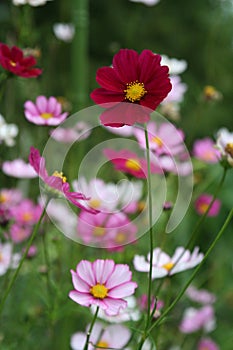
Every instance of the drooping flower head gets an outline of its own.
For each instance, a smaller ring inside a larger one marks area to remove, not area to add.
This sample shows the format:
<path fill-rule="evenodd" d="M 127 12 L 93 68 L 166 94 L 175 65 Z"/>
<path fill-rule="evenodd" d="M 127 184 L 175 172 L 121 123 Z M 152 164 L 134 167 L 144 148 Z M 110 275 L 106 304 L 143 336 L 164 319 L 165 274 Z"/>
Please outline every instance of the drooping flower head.
<path fill-rule="evenodd" d="M 136 51 L 128 49 L 122 49 L 113 57 L 113 62 L 111 67 L 103 67 L 98 69 L 96 79 L 101 87 L 96 89 L 90 94 L 95 103 L 101 105 L 108 104 L 107 109 L 101 115 L 100 119 L 102 124 L 119 127 L 125 125 L 132 125 L 137 122 L 141 123 L 148 122 L 150 113 L 158 107 L 158 106 L 167 95 L 172 88 L 168 75 L 168 67 L 160 65 L 161 56 L 156 54 L 149 50 L 143 50 L 139 55 Z"/>
<path fill-rule="evenodd" d="M 87 307 L 92 305 L 96 305 L 103 309 L 107 315 L 117 315 L 121 309 L 126 308 L 127 302 L 123 299 L 133 294 L 137 285 L 136 283 L 131 281 L 132 275 L 128 265 L 124 264 L 117 264 L 112 260 L 104 260 L 98 259 L 92 263 L 86 260 L 82 260 L 77 266 L 75 271 L 71 270 L 72 278 L 74 289 L 69 293 L 69 297 L 77 303 Z"/>
<path fill-rule="evenodd" d="M 208 194 L 202 194 L 196 199 L 195 204 L 195 208 L 198 214 L 200 215 L 204 215 L 206 211 L 207 211 L 213 199 L 213 196 Z M 219 211 L 220 211 L 221 203 L 219 199 L 215 199 L 209 211 L 208 212 L 207 216 L 213 217 L 218 215 Z"/>
<path fill-rule="evenodd" d="M 29 162 L 39 176 L 44 182 L 48 186 L 64 197 L 75 206 L 88 211 L 92 213 L 96 214 L 98 211 L 82 204 L 81 204 L 79 200 L 87 200 L 90 198 L 86 198 L 84 194 L 76 192 L 70 192 L 70 186 L 62 172 L 55 171 L 50 177 L 48 174 L 45 165 L 45 158 L 41 156 L 39 150 L 32 147 L 30 147 Z"/>
<path fill-rule="evenodd" d="M 63 113 L 62 112 L 62 107 L 55 97 L 51 96 L 52 97 L 47 98 L 44 96 L 38 96 L 35 104 L 31 101 L 26 101 L 24 105 L 25 109 L 24 113 L 27 120 L 37 125 L 45 125 L 56 126 L 63 122 L 66 118 L 68 114 L 67 112 Z"/>
<path fill-rule="evenodd" d="M 23 51 L 19 48 L 15 46 L 11 48 L 5 44 L 4 43 L 0 43 L 0 65 L 6 70 L 12 73 L 13 74 L 26 78 L 31 78 L 39 76 L 42 72 L 42 70 L 38 68 L 34 68 L 34 67 L 36 63 L 36 59 L 32 56 L 24 56 Z"/>
<path fill-rule="evenodd" d="M 188 250 L 186 250 L 182 247 L 178 247 L 171 258 L 167 253 L 163 252 L 160 248 L 155 248 L 153 252 L 153 260 L 152 277 L 153 279 L 160 278 L 190 269 L 194 267 L 200 263 L 203 259 L 204 255 L 201 253 L 199 253 L 199 248 L 195 247 L 192 253 Z M 134 260 L 134 268 L 138 271 L 145 272 L 149 272 L 150 266 L 150 254 L 149 253 L 146 260 L 144 256 L 135 255 Z"/>

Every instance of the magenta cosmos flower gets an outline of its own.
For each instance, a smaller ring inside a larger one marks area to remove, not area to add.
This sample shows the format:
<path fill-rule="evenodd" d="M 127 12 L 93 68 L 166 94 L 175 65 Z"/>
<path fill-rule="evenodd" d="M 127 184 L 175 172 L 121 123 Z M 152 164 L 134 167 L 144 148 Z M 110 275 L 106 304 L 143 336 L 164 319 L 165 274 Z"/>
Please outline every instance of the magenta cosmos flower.
<path fill-rule="evenodd" d="M 104 260 L 98 259 L 92 263 L 83 259 L 77 266 L 75 271 L 71 270 L 72 278 L 74 289 L 69 293 L 69 297 L 77 303 L 88 307 L 95 304 L 105 311 L 106 314 L 110 316 L 117 315 L 121 309 L 123 309 L 128 305 L 124 298 L 133 294 L 137 285 L 136 283 L 131 281 L 132 275 L 128 265 L 124 264 L 117 264 L 112 260 Z"/>
<path fill-rule="evenodd" d="M 112 162 L 116 170 L 118 170 L 132 175 L 137 178 L 147 178 L 148 171 L 147 170 L 147 163 L 146 159 L 142 158 L 139 158 L 137 154 L 128 150 L 123 150 L 117 151 L 110 149 L 105 149 L 104 151 L 104 155 Z M 151 173 L 155 173 L 159 174 L 163 173 L 163 170 L 158 166 L 153 163 L 151 163 Z"/>
<path fill-rule="evenodd" d="M 42 180 L 51 188 L 54 192 L 64 196 L 67 200 L 77 207 L 78 207 L 94 214 L 98 213 L 98 211 L 80 203 L 80 200 L 88 200 L 91 198 L 86 198 L 84 194 L 77 192 L 70 192 L 70 186 L 62 172 L 55 171 L 50 177 L 48 174 L 45 165 L 45 158 L 40 155 L 39 151 L 33 147 L 30 148 L 29 162 Z"/>
<path fill-rule="evenodd" d="M 198 344 L 197 350 L 220 350 L 219 346 L 211 339 L 209 338 L 202 338 Z"/>
<path fill-rule="evenodd" d="M 58 102 L 56 98 L 52 96 L 48 98 L 44 96 L 38 96 L 35 104 L 31 101 L 26 101 L 24 105 L 25 109 L 24 113 L 27 120 L 37 125 L 45 125 L 56 126 L 63 122 L 66 118 L 68 114 L 69 113 L 60 113 L 62 112 L 62 108 L 61 103 Z"/>
<path fill-rule="evenodd" d="M 30 55 L 31 56 L 28 56 L 24 57 L 23 51 L 19 48 L 15 46 L 11 48 L 6 45 L 7 44 L 1 43 L 0 44 L 0 65 L 6 70 L 18 76 L 20 76 L 26 78 L 31 78 L 39 76 L 42 72 L 42 70 L 38 68 L 34 68 L 36 61 L 34 57 Z"/>
<path fill-rule="evenodd" d="M 199 196 L 195 202 L 195 208 L 198 214 L 200 215 L 204 215 L 208 209 L 210 205 L 212 200 L 213 200 L 213 196 L 208 194 L 203 194 Z M 212 217 L 217 216 L 220 210 L 221 204 L 220 200 L 217 199 L 216 198 L 207 214 L 207 216 L 208 216 Z"/>
<path fill-rule="evenodd" d="M 207 137 L 206 138 L 198 140 L 195 141 L 193 147 L 193 153 L 194 157 L 203 161 L 207 163 L 216 163 L 220 161 L 221 155 L 220 151 L 217 149 L 215 144 L 213 140 Z"/>
<path fill-rule="evenodd" d="M 119 127 L 125 125 L 132 125 L 137 122 L 141 123 L 148 122 L 150 113 L 158 107 L 158 106 L 168 94 L 172 87 L 168 75 L 168 67 L 160 65 L 161 56 L 156 54 L 149 50 L 143 50 L 139 55 L 136 51 L 128 49 L 122 49 L 113 57 L 113 62 L 111 67 L 103 67 L 97 70 L 96 80 L 101 87 L 94 90 L 91 94 L 91 98 L 99 105 L 107 104 L 107 108 L 101 115 L 100 119 L 102 124 Z"/>

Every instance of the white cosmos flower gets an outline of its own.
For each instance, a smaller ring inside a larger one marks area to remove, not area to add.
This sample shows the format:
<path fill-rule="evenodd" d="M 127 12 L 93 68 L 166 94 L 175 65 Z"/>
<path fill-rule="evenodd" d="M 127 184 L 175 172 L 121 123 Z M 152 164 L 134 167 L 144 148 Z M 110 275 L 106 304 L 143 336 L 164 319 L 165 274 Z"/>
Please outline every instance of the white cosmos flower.
<path fill-rule="evenodd" d="M 57 23 L 53 25 L 53 29 L 54 33 L 57 38 L 57 39 L 61 40 L 65 42 L 69 42 L 73 39 L 75 32 L 75 28 L 73 24 L 69 23 Z"/>
<path fill-rule="evenodd" d="M 157 4 L 157 2 L 158 4 L 160 0 L 131 0 L 129 1 L 140 3 L 142 3 L 148 6 L 152 6 Z"/>
<path fill-rule="evenodd" d="M 5 120 L 1 114 L 0 117 L 0 145 L 3 141 L 7 146 L 12 147 L 15 143 L 15 142 L 14 138 L 17 136 L 18 132 L 18 127 L 14 124 L 7 124 L 5 121 Z"/>
<path fill-rule="evenodd" d="M 169 67 L 169 74 L 173 75 L 177 75 L 183 73 L 187 68 L 187 62 L 184 60 L 179 60 L 175 58 L 170 58 L 166 55 L 161 55 L 162 59 L 161 61 L 161 65 L 165 65 Z"/>
<path fill-rule="evenodd" d="M 199 253 L 199 248 L 195 246 L 193 253 L 188 250 L 186 250 L 182 247 L 177 247 L 172 257 L 170 257 L 167 253 L 163 252 L 160 248 L 155 248 L 153 252 L 153 260 L 152 279 L 160 278 L 164 277 L 168 275 L 172 275 L 177 273 L 194 267 L 200 263 L 203 259 L 204 255 L 201 253 Z M 150 254 L 148 254 L 147 259 L 143 256 L 135 255 L 133 263 L 135 270 L 143 272 L 149 272 L 150 266 Z"/>
<path fill-rule="evenodd" d="M 49 1 L 53 1 L 51 0 L 13 0 L 13 4 L 17 6 L 28 4 L 35 7 L 44 5 Z"/>
<path fill-rule="evenodd" d="M 227 161 L 232 167 L 233 165 L 233 132 L 229 132 L 226 128 L 223 128 L 219 130 L 217 134 L 217 139 L 216 146 L 219 150 L 222 156 L 222 159 Z"/>
<path fill-rule="evenodd" d="M 0 276 L 5 274 L 9 268 L 17 268 L 21 255 L 18 253 L 13 254 L 12 250 L 12 244 L 10 243 L 6 243 L 4 244 L 0 243 Z"/>

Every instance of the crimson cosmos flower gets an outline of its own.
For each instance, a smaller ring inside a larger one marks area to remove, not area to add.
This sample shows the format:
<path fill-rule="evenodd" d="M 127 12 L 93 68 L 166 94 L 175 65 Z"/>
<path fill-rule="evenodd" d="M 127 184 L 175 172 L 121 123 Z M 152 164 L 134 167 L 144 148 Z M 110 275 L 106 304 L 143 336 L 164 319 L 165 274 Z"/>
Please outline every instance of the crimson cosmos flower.
<path fill-rule="evenodd" d="M 125 125 L 132 125 L 137 122 L 141 123 L 148 122 L 150 113 L 157 108 L 170 91 L 172 87 L 168 74 L 169 68 L 166 66 L 160 66 L 161 56 L 149 50 L 143 50 L 140 55 L 136 51 L 129 49 L 122 49 L 113 57 L 113 62 L 111 67 L 103 67 L 97 70 L 96 80 L 101 87 L 94 90 L 90 95 L 94 102 L 107 108 L 101 115 L 100 120 L 103 125 L 108 125 L 117 127 Z"/>
<path fill-rule="evenodd" d="M 11 48 L 6 45 L 7 44 L 0 43 L 0 65 L 6 70 L 18 76 L 20 76 L 26 78 L 31 78 L 39 76 L 42 72 L 42 70 L 38 68 L 33 68 L 33 67 L 36 63 L 35 59 L 32 55 L 24 57 L 23 51 L 19 48 L 15 46 Z"/>
<path fill-rule="evenodd" d="M 29 157 L 29 162 L 39 176 L 51 189 L 56 190 L 52 192 L 58 193 L 62 195 L 70 202 L 74 205 L 89 212 L 96 215 L 99 211 L 89 207 L 88 205 L 83 204 L 83 200 L 90 200 L 84 194 L 77 192 L 70 192 L 70 186 L 62 172 L 55 171 L 50 177 L 48 174 L 45 165 L 45 158 L 41 156 L 38 149 L 31 147 Z M 82 204 L 78 201 L 82 199 Z"/>

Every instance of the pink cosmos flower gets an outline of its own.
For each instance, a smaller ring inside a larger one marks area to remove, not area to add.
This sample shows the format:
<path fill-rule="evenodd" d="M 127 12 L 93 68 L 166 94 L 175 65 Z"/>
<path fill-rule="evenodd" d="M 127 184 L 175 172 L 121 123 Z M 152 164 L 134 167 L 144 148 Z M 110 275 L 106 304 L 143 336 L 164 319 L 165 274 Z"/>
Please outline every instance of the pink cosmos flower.
<path fill-rule="evenodd" d="M 74 142 L 83 140 L 89 137 L 91 133 L 91 126 L 86 123 L 82 121 L 75 123 L 75 125 L 71 128 L 64 128 L 60 127 L 55 129 L 50 132 L 51 137 L 57 141 L 59 142 L 66 143 L 72 143 Z"/>
<path fill-rule="evenodd" d="M 198 140 L 195 141 L 193 147 L 193 153 L 194 157 L 203 161 L 207 163 L 215 163 L 219 162 L 220 156 L 220 151 L 216 149 L 215 144 L 213 140 L 207 137 L 206 138 Z"/>
<path fill-rule="evenodd" d="M 0 208 L 4 210 L 11 209 L 11 208 L 19 203 L 21 203 L 20 202 L 22 198 L 22 193 L 19 189 L 15 189 L 11 188 L 13 189 L 4 189 L 0 190 Z"/>
<path fill-rule="evenodd" d="M 202 194 L 196 199 L 195 204 L 195 208 L 198 214 L 200 215 L 204 215 L 207 210 L 213 198 L 213 196 L 208 194 Z M 220 200 L 216 199 L 213 203 L 207 215 L 207 216 L 212 217 L 216 216 L 218 215 L 220 210 L 221 204 Z"/>
<path fill-rule="evenodd" d="M 155 154 L 160 155 L 164 154 L 169 155 L 176 155 L 182 152 L 184 149 L 183 140 L 184 142 L 184 134 L 182 130 L 178 129 L 170 123 L 163 123 L 159 125 L 152 121 L 147 124 L 148 133 L 149 145 L 151 151 L 155 152 Z M 134 135 L 142 148 L 146 149 L 145 133 L 143 129 L 139 128 L 134 128 Z"/>
<path fill-rule="evenodd" d="M 161 56 L 156 54 L 149 50 L 143 50 L 139 55 L 136 51 L 128 49 L 122 49 L 114 56 L 112 66 L 104 67 L 98 69 L 96 79 L 101 87 L 96 89 L 90 94 L 95 103 L 107 108 L 101 115 L 100 120 L 103 125 L 118 127 L 125 125 L 132 125 L 137 122 L 141 123 L 149 121 L 150 113 L 158 107 L 158 106 L 167 95 L 171 89 L 171 84 L 168 75 L 168 66 L 160 66 Z"/>
<path fill-rule="evenodd" d="M 33 147 L 30 147 L 29 162 L 39 176 L 44 182 L 47 185 L 52 189 L 56 191 L 74 205 L 91 213 L 96 214 L 98 211 L 94 209 L 86 207 L 79 202 L 79 200 L 87 200 L 90 198 L 86 198 L 84 194 L 76 192 L 70 192 L 70 186 L 66 179 L 66 178 L 63 174 L 56 171 L 50 177 L 48 174 L 45 165 L 45 158 L 41 156 L 38 150 Z"/>
<path fill-rule="evenodd" d="M 155 248 L 153 252 L 153 262 L 152 277 L 153 279 L 160 278 L 190 269 L 194 267 L 200 263 L 203 259 L 204 255 L 201 253 L 199 253 L 199 248 L 195 246 L 193 253 L 188 250 L 186 250 L 182 247 L 177 247 L 173 256 L 171 257 L 159 248 Z M 145 272 L 149 272 L 150 266 L 150 254 L 147 255 L 147 261 L 144 256 L 135 255 L 133 262 L 134 264 L 134 268 L 138 271 Z"/>
<path fill-rule="evenodd" d="M 203 338 L 199 341 L 198 345 L 197 350 L 220 350 L 219 346 L 211 339 L 209 338 Z"/>
<path fill-rule="evenodd" d="M 215 327 L 216 326 L 213 307 L 210 305 L 206 305 L 199 309 L 193 308 L 191 307 L 185 310 L 181 323 L 179 327 L 179 328 L 181 332 L 186 334 L 196 332 L 201 329 L 202 329 L 206 332 L 211 332 Z"/>
<path fill-rule="evenodd" d="M 42 209 L 40 205 L 36 205 L 29 199 L 25 199 L 21 201 L 19 205 L 15 206 L 11 209 L 11 214 L 13 219 L 14 218 L 17 223 L 23 225 L 34 225 L 39 219 L 41 215 L 42 211 Z"/>
<path fill-rule="evenodd" d="M 155 306 L 155 302 L 156 303 L 156 307 L 155 311 L 153 315 L 154 318 L 158 318 L 161 314 L 160 310 L 164 307 L 164 303 L 162 300 L 158 300 L 156 301 L 155 297 L 152 297 L 151 300 L 151 312 L 152 312 Z M 147 310 L 148 306 L 148 297 L 145 293 L 138 298 L 138 303 L 140 310 L 145 311 Z"/>
<path fill-rule="evenodd" d="M 18 178 L 34 178 L 38 176 L 34 169 L 33 169 L 31 165 L 25 162 L 21 159 L 16 159 L 12 161 L 7 161 L 3 162 L 2 166 L 2 170 L 6 175 Z"/>
<path fill-rule="evenodd" d="M 211 293 L 204 289 L 199 289 L 199 290 L 193 286 L 188 286 L 190 287 L 186 290 L 186 294 L 191 300 L 205 305 L 206 304 L 211 304 L 215 302 L 216 300 L 216 299 L 215 295 Z"/>
<path fill-rule="evenodd" d="M 69 113 L 61 113 L 62 111 L 62 107 L 55 97 L 51 97 L 47 98 L 44 96 L 38 96 L 35 104 L 31 101 L 26 101 L 24 105 L 25 109 L 24 113 L 27 120 L 37 125 L 45 125 L 56 126 L 62 123 L 66 118 L 68 114 Z"/>
<path fill-rule="evenodd" d="M 184 95 L 187 90 L 187 86 L 186 84 L 182 82 L 180 77 L 176 75 L 170 77 L 172 88 L 168 95 L 167 96 L 162 102 L 162 104 L 173 102 L 181 103 L 183 101 Z"/>
<path fill-rule="evenodd" d="M 4 275 L 10 267 L 11 268 L 17 268 L 21 255 L 18 253 L 13 254 L 13 250 L 12 245 L 11 243 L 4 243 L 4 244 L 0 242 L 0 276 Z"/>
<path fill-rule="evenodd" d="M 121 309 L 126 308 L 127 302 L 123 299 L 133 294 L 137 285 L 136 283 L 131 281 L 132 275 L 128 265 L 124 264 L 117 264 L 112 260 L 105 260 L 97 259 L 96 261 L 90 262 L 86 260 L 82 260 L 77 266 L 75 271 L 71 270 L 72 278 L 74 289 L 69 293 L 69 297 L 77 303 L 88 307 L 92 305 L 96 305 L 103 309 L 107 315 L 117 315 Z"/>
<path fill-rule="evenodd" d="M 82 238 L 83 242 L 96 245 L 100 247 L 106 248 L 110 250 L 123 250 L 123 246 L 128 243 L 136 240 L 136 236 L 137 228 L 128 218 L 125 214 L 121 212 L 112 214 L 109 214 L 101 212 L 96 215 L 92 215 L 82 210 L 78 218 L 78 225 L 77 229 L 78 235 Z"/>
<path fill-rule="evenodd" d="M 128 150 L 124 149 L 124 150 L 117 151 L 110 149 L 106 149 L 104 150 L 104 154 L 114 165 L 115 169 L 124 172 L 128 173 L 138 178 L 147 178 L 147 163 L 146 159 L 142 158 L 139 158 L 137 154 Z M 159 166 L 153 163 L 151 163 L 151 173 L 159 173 L 159 174 L 163 173 L 163 172 Z"/>
<path fill-rule="evenodd" d="M 13 223 L 10 228 L 9 230 L 9 234 L 10 238 L 13 242 L 17 244 L 22 242 L 26 240 L 30 236 L 32 232 L 32 228 L 31 226 L 23 225 L 17 223 Z"/>
<path fill-rule="evenodd" d="M 90 339 L 89 341 L 88 350 L 100 349 L 104 348 L 107 349 L 111 348 L 112 349 L 123 349 L 130 339 L 131 333 L 127 327 L 120 325 L 111 325 L 106 327 L 105 325 L 98 321 L 95 324 L 91 333 Z M 74 333 L 71 338 L 71 342 L 70 345 L 73 350 L 79 350 L 84 348 L 86 340 L 86 334 L 81 332 Z M 91 326 L 87 326 L 86 333 L 87 333 L 90 327 Z"/>

